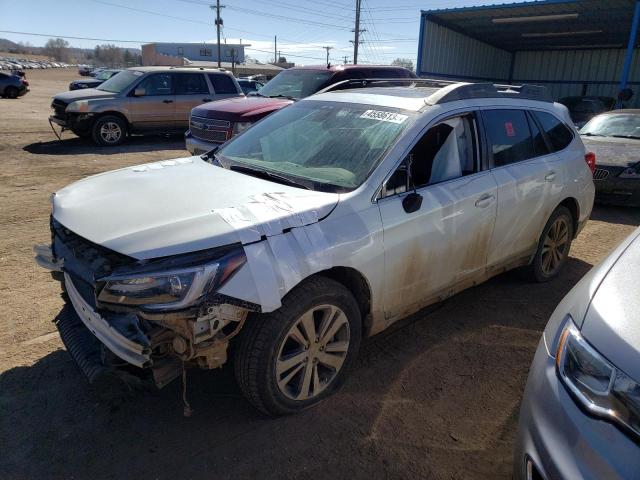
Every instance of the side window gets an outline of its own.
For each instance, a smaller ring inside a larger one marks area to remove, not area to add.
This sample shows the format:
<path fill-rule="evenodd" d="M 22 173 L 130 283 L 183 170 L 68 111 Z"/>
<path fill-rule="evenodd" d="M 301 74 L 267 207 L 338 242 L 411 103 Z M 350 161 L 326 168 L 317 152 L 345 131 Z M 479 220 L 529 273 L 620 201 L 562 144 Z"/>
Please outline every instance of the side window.
<path fill-rule="evenodd" d="M 525 160 L 535 157 L 533 141 L 525 113 L 523 110 L 488 110 L 483 112 L 483 118 L 488 141 L 493 158 L 495 167 L 506 165 Z"/>
<path fill-rule="evenodd" d="M 528 118 L 532 136 L 534 145 L 534 149 L 537 156 L 541 156 L 549 154 L 550 152 L 546 142 L 544 136 L 533 117 L 533 113 L 529 111 Z"/>
<path fill-rule="evenodd" d="M 535 112 L 535 113 L 552 146 L 554 151 L 564 150 L 573 140 L 573 133 L 563 122 L 551 114 L 544 112 Z"/>
<path fill-rule="evenodd" d="M 170 73 L 156 73 L 149 76 L 142 80 L 136 89 L 144 89 L 145 93 L 144 96 L 155 96 L 168 95 L 172 94 L 172 77 Z"/>
<path fill-rule="evenodd" d="M 413 187 L 417 188 L 438 183 L 468 175 L 478 172 L 478 153 L 476 137 L 476 122 L 473 114 L 449 118 L 433 126 L 424 134 L 412 149 L 408 156 L 398 169 L 389 179 L 385 187 L 385 197 L 404 192 Z M 409 180 L 409 171 L 411 182 Z"/>
<path fill-rule="evenodd" d="M 203 74 L 197 73 L 174 73 L 175 91 L 175 95 L 185 95 L 208 94 L 209 90 L 204 77 Z"/>
<path fill-rule="evenodd" d="M 237 93 L 237 90 L 235 84 L 232 79 L 228 75 L 220 74 L 209 74 L 209 79 L 213 86 L 215 93 L 220 94 L 233 94 Z"/>

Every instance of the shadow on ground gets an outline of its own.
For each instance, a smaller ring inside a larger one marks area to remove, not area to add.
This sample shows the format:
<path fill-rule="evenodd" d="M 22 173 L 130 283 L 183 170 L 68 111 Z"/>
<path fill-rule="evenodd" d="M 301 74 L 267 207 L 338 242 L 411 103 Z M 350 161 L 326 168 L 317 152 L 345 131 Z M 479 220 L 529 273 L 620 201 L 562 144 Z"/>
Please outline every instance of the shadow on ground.
<path fill-rule="evenodd" d="M 66 352 L 58 349 L 31 366 L 14 368 L 0 376 L 0 477 L 7 480 L 29 478 L 172 478 L 341 478 L 511 478 L 511 447 L 515 434 L 518 408 L 529 366 L 546 321 L 560 299 L 590 269 L 590 265 L 572 258 L 560 277 L 547 284 L 526 284 L 514 273 L 500 276 L 485 284 L 459 294 L 430 313 L 415 315 L 365 343 L 346 387 L 318 407 L 294 416 L 272 419 L 260 415 L 245 402 L 234 383 L 231 369 L 213 372 L 193 371 L 188 378 L 188 397 L 195 412 L 191 418 L 182 417 L 181 385 L 178 380 L 159 392 L 135 395 L 125 400 L 102 400 L 92 392 Z"/>
<path fill-rule="evenodd" d="M 166 150 L 185 150 L 184 136 L 177 135 L 136 135 L 128 137 L 125 143 L 119 146 L 111 147 L 98 147 L 89 139 L 83 139 L 74 136 L 45 142 L 40 142 L 32 143 L 23 147 L 26 152 L 33 154 L 55 155 L 84 154 L 109 155 L 119 153 L 135 153 Z"/>
<path fill-rule="evenodd" d="M 611 223 L 636 226 L 640 225 L 640 208 L 632 207 L 612 206 L 597 204 L 597 202 L 594 206 L 591 216 L 591 220 L 600 221 Z"/>

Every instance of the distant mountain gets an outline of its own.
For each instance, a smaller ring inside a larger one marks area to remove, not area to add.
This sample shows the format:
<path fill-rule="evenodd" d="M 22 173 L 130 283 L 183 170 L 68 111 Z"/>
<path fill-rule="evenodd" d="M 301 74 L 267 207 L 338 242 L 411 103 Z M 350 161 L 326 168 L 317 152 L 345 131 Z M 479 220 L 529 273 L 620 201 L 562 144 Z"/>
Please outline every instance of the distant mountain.
<path fill-rule="evenodd" d="M 20 45 L 7 39 L 4 39 L 0 38 L 0 51 L 8 51 L 11 49 L 20 49 L 21 47 Z"/>

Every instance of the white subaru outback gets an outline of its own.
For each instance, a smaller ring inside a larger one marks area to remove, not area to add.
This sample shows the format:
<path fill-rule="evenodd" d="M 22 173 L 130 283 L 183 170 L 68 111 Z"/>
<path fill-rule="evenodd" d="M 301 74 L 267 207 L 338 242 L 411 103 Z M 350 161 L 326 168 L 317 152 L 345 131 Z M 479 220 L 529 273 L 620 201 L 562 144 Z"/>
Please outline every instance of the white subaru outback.
<path fill-rule="evenodd" d="M 314 95 L 273 114 L 206 156 L 177 159 L 131 167 L 90 177 L 63 188 L 52 197 L 52 246 L 36 247 L 37 261 L 62 283 L 66 305 L 55 320 L 65 346 L 92 383 L 108 377 L 163 386 L 190 367 L 221 368 L 231 351 L 237 380 L 248 400 L 260 410 L 273 415 L 295 412 L 317 403 L 339 388 L 358 353 L 361 339 L 380 332 L 399 319 L 511 268 L 525 267 L 536 282 L 555 277 L 566 262 L 571 243 L 590 215 L 595 194 L 591 172 L 595 158 L 586 152 L 565 107 L 551 101 L 543 88 L 412 80 L 406 87 L 392 81 L 359 81 L 350 89 Z"/>

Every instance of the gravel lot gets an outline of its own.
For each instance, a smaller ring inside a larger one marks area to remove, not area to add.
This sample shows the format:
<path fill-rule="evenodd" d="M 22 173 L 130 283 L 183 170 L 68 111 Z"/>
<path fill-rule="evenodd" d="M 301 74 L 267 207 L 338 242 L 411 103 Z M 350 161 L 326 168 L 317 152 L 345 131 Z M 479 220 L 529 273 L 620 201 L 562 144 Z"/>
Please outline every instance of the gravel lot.
<path fill-rule="evenodd" d="M 569 266 L 553 283 L 538 285 L 526 283 L 509 273 L 458 295 L 429 312 L 417 315 L 366 343 L 354 371 L 342 391 L 313 410 L 291 417 L 270 420 L 257 413 L 242 399 L 229 370 L 190 374 L 189 399 L 196 413 L 190 418 L 183 418 L 179 381 L 156 393 L 141 394 L 125 400 L 105 400 L 91 391 L 63 348 L 51 320 L 62 306 L 57 285 L 32 260 L 32 244 L 48 242 L 49 193 L 84 176 L 124 166 L 186 155 L 181 138 L 139 137 L 116 149 L 99 149 L 68 134 L 58 143 L 47 123 L 51 95 L 63 90 L 77 76 L 73 70 L 28 71 L 31 92 L 19 100 L 0 99 L 0 300 L 0 475 L 1 479 L 206 478 L 355 478 L 510 479 L 512 466 L 512 449 L 520 400 L 533 354 L 546 320 L 564 294 L 640 223 L 640 211 L 599 207 L 572 248 Z"/>

